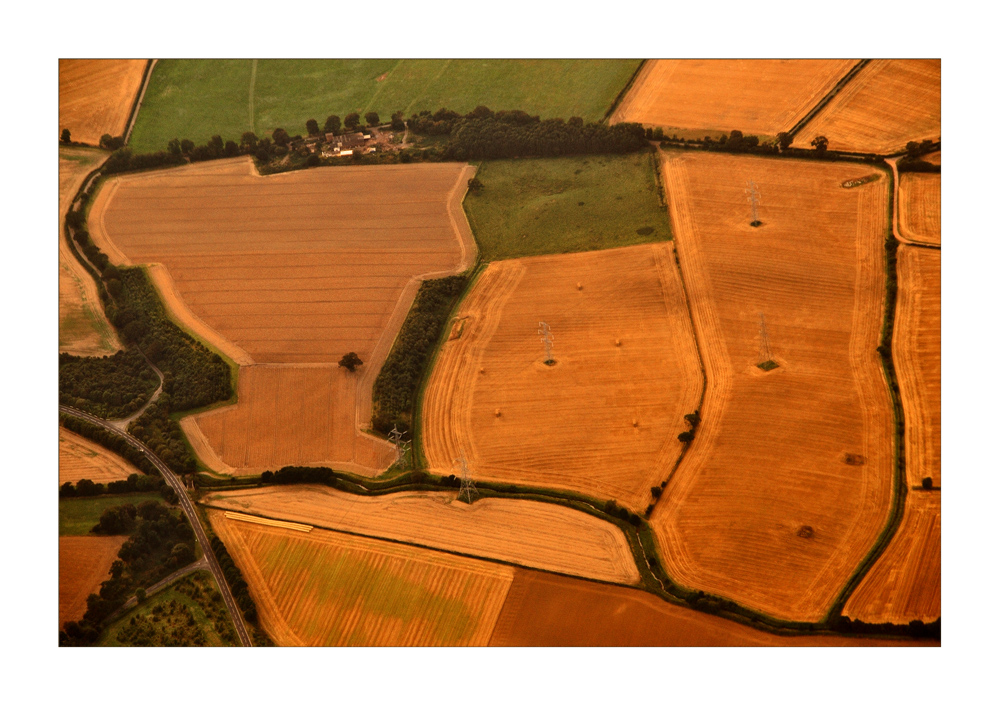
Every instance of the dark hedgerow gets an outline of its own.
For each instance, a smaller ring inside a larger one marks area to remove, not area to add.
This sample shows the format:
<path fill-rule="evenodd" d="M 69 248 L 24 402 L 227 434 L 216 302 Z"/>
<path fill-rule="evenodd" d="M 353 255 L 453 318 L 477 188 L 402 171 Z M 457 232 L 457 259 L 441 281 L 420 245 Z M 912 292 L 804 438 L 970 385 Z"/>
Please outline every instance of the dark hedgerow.
<path fill-rule="evenodd" d="M 452 276 L 423 282 L 392 349 L 373 386 L 373 406 L 372 427 L 383 433 L 388 433 L 394 425 L 405 432 L 411 427 L 417 391 L 430 355 L 456 299 L 466 286 L 466 276 Z"/>

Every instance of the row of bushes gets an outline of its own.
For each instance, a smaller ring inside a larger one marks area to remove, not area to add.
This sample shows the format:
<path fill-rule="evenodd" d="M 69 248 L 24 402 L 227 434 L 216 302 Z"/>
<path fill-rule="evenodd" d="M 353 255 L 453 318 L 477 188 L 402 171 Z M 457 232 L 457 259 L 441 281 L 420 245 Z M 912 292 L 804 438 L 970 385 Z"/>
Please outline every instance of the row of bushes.
<path fill-rule="evenodd" d="M 423 282 L 393 346 L 373 386 L 372 397 L 373 405 L 372 428 L 387 434 L 395 424 L 402 432 L 411 429 L 417 392 L 430 356 L 457 298 L 465 287 L 467 279 L 463 276 L 453 276 Z"/>
<path fill-rule="evenodd" d="M 126 480 L 111 481 L 106 485 L 102 483 L 95 483 L 88 479 L 81 479 L 75 485 L 71 482 L 67 482 L 60 486 L 59 493 L 59 498 L 89 497 L 107 494 L 112 495 L 145 492 L 151 492 L 169 490 L 171 493 L 164 493 L 165 499 L 172 503 L 177 501 L 169 499 L 171 494 L 176 499 L 176 495 L 161 477 L 135 474 L 130 474 Z"/>
<path fill-rule="evenodd" d="M 257 619 L 257 609 L 248 589 L 247 584 L 240 570 L 233 561 L 221 539 L 214 534 L 210 541 L 211 547 L 214 552 L 235 600 L 247 621 L 255 623 Z"/>
<path fill-rule="evenodd" d="M 127 417 L 141 408 L 155 391 L 159 383 L 159 379 L 140 353 L 134 350 L 122 350 L 111 356 L 95 357 L 82 357 L 63 352 L 59 354 L 59 402 L 104 418 L 114 418 Z"/>
<path fill-rule="evenodd" d="M 59 423 L 69 430 L 95 442 L 116 453 L 136 467 L 145 474 L 158 477 L 158 470 L 141 451 L 132 445 L 123 437 L 100 426 L 80 418 L 60 413 Z"/>

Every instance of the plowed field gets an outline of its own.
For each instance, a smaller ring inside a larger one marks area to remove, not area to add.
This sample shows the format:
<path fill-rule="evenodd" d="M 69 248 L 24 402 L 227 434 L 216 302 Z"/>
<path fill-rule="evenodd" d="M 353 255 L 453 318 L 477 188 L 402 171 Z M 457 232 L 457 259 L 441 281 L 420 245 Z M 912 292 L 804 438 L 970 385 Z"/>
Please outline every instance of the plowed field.
<path fill-rule="evenodd" d="M 849 617 L 873 623 L 890 622 L 903 625 L 915 619 L 930 623 L 941 616 L 941 494 L 936 491 L 909 491 L 903 520 L 887 549 L 848 600 L 843 613 Z"/>
<path fill-rule="evenodd" d="M 778 636 L 707 614 L 676 606 L 637 589 L 596 584 L 577 579 L 518 569 L 490 641 L 491 646 L 877 646 L 932 645 L 938 642 L 874 640 L 833 636 Z"/>
<path fill-rule="evenodd" d="M 900 219 L 899 228 L 902 236 L 910 240 L 941 245 L 941 175 L 933 173 L 904 173 L 900 175 L 899 194 L 899 215 Z"/>
<path fill-rule="evenodd" d="M 676 435 L 687 428 L 683 415 L 697 408 L 702 382 L 695 343 L 671 244 L 654 244 L 596 252 L 544 256 L 495 262 L 485 270 L 460 308 L 461 334 L 443 345 L 424 395 L 422 438 L 430 467 L 448 475 L 455 460 L 464 452 L 474 477 L 573 490 L 602 498 L 612 498 L 641 513 L 651 500 L 650 488 L 666 479 L 682 448 Z M 538 329 L 543 320 L 551 326 L 555 364 L 548 367 Z"/>
<path fill-rule="evenodd" d="M 941 60 L 880 60 L 871 61 L 798 132 L 793 145 L 808 148 L 812 139 L 819 134 L 828 138 L 828 149 L 886 154 L 901 151 L 908 141 L 937 140 L 941 135 Z"/>
<path fill-rule="evenodd" d="M 60 428 L 59 433 L 59 485 L 69 481 L 75 483 L 84 477 L 96 483 L 106 483 L 110 481 L 127 479 L 128 475 L 141 472 L 123 459 L 104 448 L 76 434 Z"/>
<path fill-rule="evenodd" d="M 277 519 L 294 521 L 381 538 L 391 539 L 553 571 L 620 583 L 638 583 L 639 575 L 624 535 L 617 527 L 590 515 L 550 503 L 491 498 L 479 499 L 471 505 L 456 501 L 457 492 L 408 492 L 376 497 L 361 497 L 320 486 L 278 487 L 217 493 L 207 496 L 203 501 L 213 506 Z"/>
<path fill-rule="evenodd" d="M 934 486 L 941 485 L 941 251 L 937 250 L 903 245 L 897 251 L 899 297 L 893 339 L 894 360 L 899 381 L 905 424 L 907 481 L 909 485 L 919 485 L 924 477 L 932 477 Z"/>
<path fill-rule="evenodd" d="M 668 571 L 681 584 L 719 594 L 783 619 L 819 620 L 885 525 L 891 497 L 892 417 L 887 388 L 877 353 L 885 296 L 883 242 L 888 224 L 886 178 L 848 189 L 841 183 L 872 174 L 872 167 L 721 155 L 665 155 L 664 174 L 677 244 L 707 376 L 707 389 L 699 431 L 651 518 Z M 748 179 L 754 179 L 762 196 L 761 227 L 753 228 L 744 190 Z M 764 357 L 779 364 L 768 373 L 757 367 Z M 760 314 L 764 314 L 768 351 L 764 351 Z"/>
<path fill-rule="evenodd" d="M 59 351 L 81 355 L 99 355 L 112 354 L 120 348 L 116 334 L 104 314 L 94 281 L 71 252 L 62 231 L 63 219 L 74 197 L 87 175 L 106 159 L 107 153 L 98 150 L 68 147 L 59 147 Z"/>
<path fill-rule="evenodd" d="M 473 169 L 457 163 L 315 169 L 261 178 L 246 159 L 215 162 L 119 178 L 101 190 L 91 214 L 91 231 L 115 263 L 162 263 L 173 282 L 168 298 L 181 298 L 185 306 L 172 307 L 177 316 L 191 315 L 190 328 L 210 327 L 237 347 L 237 360 L 286 366 L 241 372 L 238 407 L 209 414 L 201 430 L 222 462 L 242 469 L 348 459 L 351 470 L 383 468 L 384 446 L 366 439 L 351 442 L 356 423 L 368 426 L 371 384 L 411 303 L 421 278 L 450 274 L 470 265 L 476 250 L 460 204 Z M 359 373 L 348 375 L 335 364 L 348 351 L 355 351 L 366 363 Z M 325 370 L 295 365 L 327 365 Z M 163 288 L 165 275 L 156 279 Z"/>
<path fill-rule="evenodd" d="M 109 577 L 109 570 L 121 546 L 128 537 L 122 536 L 103 537 L 91 536 L 60 536 L 59 541 L 59 621 L 60 629 L 66 621 L 76 621 L 82 618 L 87 608 L 87 596 L 98 591 L 101 583 Z"/>
<path fill-rule="evenodd" d="M 124 134 L 132 105 L 141 85 L 146 60 L 70 60 L 60 59 L 59 64 L 59 129 L 69 128 L 73 141 L 97 145 L 102 135 L 119 136 Z"/>
<path fill-rule="evenodd" d="M 773 135 L 790 129 L 818 103 L 858 61 L 854 60 L 654 60 L 648 61 L 612 117 L 611 122 L 636 122 L 668 129 L 730 131 L 736 128 L 748 134 Z"/>
<path fill-rule="evenodd" d="M 512 568 L 424 549 L 315 529 L 309 534 L 226 519 L 220 511 L 209 512 L 210 522 L 245 575 L 263 627 L 279 646 L 470 646 L 487 644 L 514 574 Z"/>

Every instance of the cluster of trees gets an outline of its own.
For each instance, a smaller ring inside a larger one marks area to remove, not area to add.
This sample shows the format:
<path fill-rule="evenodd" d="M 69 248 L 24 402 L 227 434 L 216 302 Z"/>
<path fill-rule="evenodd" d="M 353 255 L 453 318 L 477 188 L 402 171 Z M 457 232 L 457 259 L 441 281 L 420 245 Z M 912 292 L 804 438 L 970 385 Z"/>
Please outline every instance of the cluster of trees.
<path fill-rule="evenodd" d="M 279 485 L 286 484 L 313 483 L 331 484 L 335 477 L 333 470 L 327 467 L 312 467 L 286 466 L 275 472 L 266 471 L 261 474 L 261 483 L 266 484 L 275 484 Z"/>
<path fill-rule="evenodd" d="M 139 587 L 153 584 L 194 559 L 194 532 L 182 513 L 176 514 L 157 501 L 145 501 L 136 506 L 128 504 L 107 510 L 108 519 L 98 523 L 98 529 L 105 523 L 109 526 L 131 526 L 130 535 L 119 551 L 117 560 L 112 563 L 110 578 L 103 582 L 97 594 L 91 594 L 87 601 L 88 608 L 82 620 L 68 622 L 58 636 L 60 645 L 73 646 L 93 644 L 99 636 L 101 623 L 122 605 Z"/>
<path fill-rule="evenodd" d="M 140 614 L 132 617 L 128 624 L 120 628 L 116 636 L 116 641 L 123 646 L 146 647 L 204 646 L 208 643 L 205 632 L 197 622 L 190 608 L 173 600 L 168 603 L 155 605 L 149 616 Z"/>
<path fill-rule="evenodd" d="M 620 506 L 613 500 L 608 500 L 604 506 L 604 510 L 607 514 L 629 522 L 634 526 L 638 527 L 641 523 L 641 518 L 636 514 L 631 512 L 626 508 Z"/>
<path fill-rule="evenodd" d="M 700 422 L 700 410 L 696 410 L 694 413 L 686 414 L 684 418 L 690 427 L 691 428 L 680 433 L 677 438 L 683 443 L 690 443 L 695 438 L 695 431 Z"/>
<path fill-rule="evenodd" d="M 255 624 L 257 617 L 256 606 L 248 590 L 247 584 L 240 571 L 233 561 L 221 539 L 213 535 L 210 543 L 235 600 L 247 621 Z"/>
<path fill-rule="evenodd" d="M 95 483 L 88 479 L 81 479 L 75 485 L 71 482 L 67 482 L 60 486 L 59 493 L 59 498 L 90 497 L 105 494 L 111 495 L 144 492 L 151 492 L 168 490 L 175 499 L 176 495 L 160 476 L 130 474 L 126 480 L 118 480 L 109 482 L 106 486 L 101 483 Z M 172 500 L 165 498 L 172 504 L 176 504 L 176 499 Z"/>
<path fill-rule="evenodd" d="M 920 158 L 926 154 L 935 151 L 940 145 L 931 140 L 924 140 L 921 142 L 911 141 L 906 144 L 906 155 L 898 160 L 896 164 L 897 169 L 900 173 L 905 172 L 921 172 L 940 173 L 941 169 L 941 164 L 933 164 L 924 161 Z"/>
<path fill-rule="evenodd" d="M 373 385 L 372 397 L 373 403 L 372 427 L 383 433 L 389 433 L 395 424 L 403 432 L 410 430 L 417 391 L 433 348 L 439 337 L 457 297 L 465 288 L 466 278 L 461 275 L 423 282 L 390 353 Z"/>
<path fill-rule="evenodd" d="M 128 432 L 141 441 L 172 470 L 180 474 L 193 473 L 197 468 L 197 462 L 185 440 L 180 424 L 169 416 L 170 404 L 169 396 L 164 393 L 144 414 L 130 424 Z"/>
<path fill-rule="evenodd" d="M 110 262 L 107 256 L 93 243 L 86 225 L 86 220 L 82 210 L 71 210 L 66 214 L 65 223 L 68 234 L 78 243 L 87 261 L 85 265 L 92 274 L 99 277 L 101 272 L 107 271 L 112 274 Z M 102 302 L 106 302 L 107 292 L 101 287 Z"/>
<path fill-rule="evenodd" d="M 141 408 L 157 388 L 159 380 L 140 353 L 134 350 L 116 352 L 113 356 L 93 357 L 80 357 L 63 352 L 59 356 L 59 403 L 74 407 L 103 418 L 114 418 L 127 417 Z"/>

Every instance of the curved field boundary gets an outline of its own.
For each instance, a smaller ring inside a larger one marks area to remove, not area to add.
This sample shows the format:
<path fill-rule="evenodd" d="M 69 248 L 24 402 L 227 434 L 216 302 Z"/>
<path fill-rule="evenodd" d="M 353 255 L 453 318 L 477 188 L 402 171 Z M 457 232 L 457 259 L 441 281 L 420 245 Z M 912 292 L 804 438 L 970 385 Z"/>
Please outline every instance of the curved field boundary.
<path fill-rule="evenodd" d="M 106 483 L 110 481 L 127 479 L 129 475 L 141 472 L 130 463 L 98 444 L 61 427 L 59 431 L 59 456 L 58 479 L 60 485 L 67 482 L 75 483 L 85 478 L 96 483 Z"/>
<path fill-rule="evenodd" d="M 903 210 L 901 188 L 902 175 L 899 173 L 897 165 L 898 157 L 885 160 L 892 170 L 894 189 L 892 220 L 892 228 L 894 237 L 902 243 L 909 245 L 932 248 L 940 248 L 940 174 L 930 175 L 937 177 L 938 182 L 937 205 L 937 239 L 928 241 L 912 239 L 912 230 L 907 229 L 907 234 L 903 235 Z M 916 174 L 910 172 L 911 176 Z"/>
<path fill-rule="evenodd" d="M 603 581 L 632 585 L 638 584 L 640 577 L 624 534 L 615 526 L 589 515 L 558 505 L 525 500 L 483 498 L 470 505 L 456 501 L 454 492 L 401 492 L 375 497 L 363 497 L 321 486 L 271 486 L 266 488 L 215 493 L 201 500 L 206 506 L 269 518 L 310 524 L 322 528 L 384 539 Z"/>
<path fill-rule="evenodd" d="M 941 174 L 908 172 L 899 175 L 899 230 L 909 240 L 916 243 L 941 246 Z"/>

